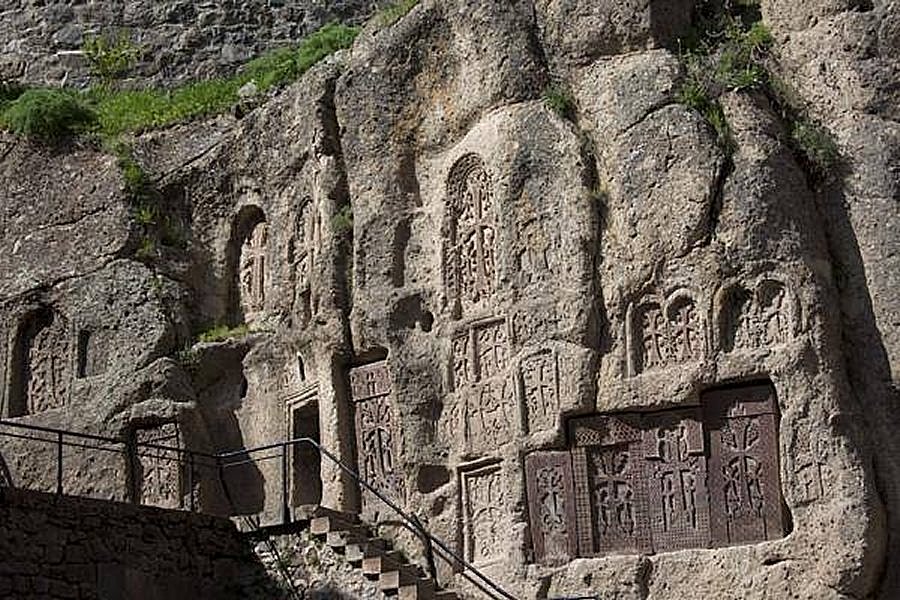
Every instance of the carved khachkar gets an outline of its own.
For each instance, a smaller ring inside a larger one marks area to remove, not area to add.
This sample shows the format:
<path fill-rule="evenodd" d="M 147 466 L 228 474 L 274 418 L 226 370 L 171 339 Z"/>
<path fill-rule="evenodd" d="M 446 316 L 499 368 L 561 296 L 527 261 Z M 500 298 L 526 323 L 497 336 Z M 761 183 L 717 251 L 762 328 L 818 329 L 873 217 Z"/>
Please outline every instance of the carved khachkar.
<path fill-rule="evenodd" d="M 631 415 L 584 417 L 572 422 L 570 430 L 573 443 L 573 468 L 577 498 L 576 505 L 579 555 L 590 556 L 615 552 L 631 552 L 646 553 L 652 550 L 650 525 L 645 484 L 647 478 L 644 468 L 642 434 L 639 416 Z"/>
<path fill-rule="evenodd" d="M 555 428 L 560 407 L 559 398 L 559 383 L 557 361 L 556 355 L 551 351 L 543 351 L 524 358 L 520 364 L 521 382 L 521 391 L 523 402 L 525 430 L 530 432 Z"/>
<path fill-rule="evenodd" d="M 77 362 L 77 376 L 81 378 L 98 376 L 106 371 L 109 361 L 108 333 L 103 331 L 80 330 L 78 335 Z"/>
<path fill-rule="evenodd" d="M 311 310 L 311 297 L 315 262 L 321 235 L 318 209 L 312 198 L 305 198 L 301 203 L 288 248 L 288 264 L 292 266 L 295 295 L 295 302 L 300 311 L 308 318 Z"/>
<path fill-rule="evenodd" d="M 403 498 L 402 478 L 397 464 L 398 434 L 390 398 L 392 384 L 384 361 L 351 369 L 350 377 L 351 388 L 355 411 L 355 418 L 359 471 L 360 475 L 376 489 L 393 501 L 402 502 Z M 378 503 L 367 494 L 362 494 L 367 507 Z"/>
<path fill-rule="evenodd" d="M 684 289 L 671 294 L 665 302 L 653 296 L 649 296 L 629 309 L 629 342 L 633 375 L 649 370 L 681 364 L 701 359 L 704 355 L 706 346 L 703 322 L 692 295 Z"/>
<path fill-rule="evenodd" d="M 704 444 L 704 438 L 699 409 L 683 411 L 671 411 L 649 415 L 644 418 L 644 450 L 646 482 L 654 551 L 660 551 L 707 547 L 709 543 L 709 509 L 706 484 L 707 466 Z"/>
<path fill-rule="evenodd" d="M 753 385 L 709 392 L 703 396 L 704 420 L 710 442 L 709 478 L 710 510 L 712 540 L 715 546 L 774 539 L 785 534 L 785 513 L 781 493 L 778 456 L 777 419 L 774 389 L 769 385 Z"/>
<path fill-rule="evenodd" d="M 21 328 L 14 357 L 13 371 L 14 375 L 10 401 L 10 416 L 16 416 L 39 413 L 64 406 L 67 400 L 71 381 L 71 341 L 68 323 L 59 313 L 48 309 L 38 312 L 26 321 Z"/>
<path fill-rule="evenodd" d="M 182 503 L 182 489 L 180 460 L 180 438 L 177 423 L 167 423 L 155 427 L 138 429 L 135 433 L 137 464 L 136 483 L 138 492 L 137 497 L 141 504 L 170 508 L 180 508 Z"/>
<path fill-rule="evenodd" d="M 263 309 L 265 304 L 266 283 L 267 225 L 264 221 L 254 226 L 243 243 L 240 256 L 240 291 L 241 305 L 245 317 L 257 313 Z"/>
<path fill-rule="evenodd" d="M 495 318 L 476 323 L 454 336 L 452 342 L 453 363 L 452 372 L 455 388 L 459 389 L 469 383 L 485 380 L 504 373 L 509 363 L 509 337 L 507 321 L 503 318 Z"/>
<path fill-rule="evenodd" d="M 515 406 L 515 396 L 511 381 L 506 377 L 499 377 L 477 385 L 467 391 L 465 402 L 465 438 L 472 448 L 490 449 L 511 441 L 516 430 L 515 425 L 517 421 Z"/>
<path fill-rule="evenodd" d="M 561 563 L 577 556 L 577 546 L 574 487 L 571 456 L 569 452 L 537 452 L 526 456 L 525 465 L 531 532 L 536 560 L 554 563 Z"/>
<path fill-rule="evenodd" d="M 723 350 L 727 352 L 734 350 L 764 348 L 780 345 L 791 340 L 794 334 L 794 317 L 793 302 L 787 288 L 782 282 L 767 278 L 760 281 L 752 293 L 739 284 L 732 285 L 722 291 L 719 297 L 719 309 L 718 320 L 719 342 Z"/>
<path fill-rule="evenodd" d="M 451 170 L 447 184 L 450 218 L 448 247 L 445 253 L 445 281 L 451 301 L 462 306 L 477 303 L 493 294 L 495 287 L 496 249 L 495 219 L 490 178 L 480 157 L 474 154 L 467 154 L 458 160 Z"/>
<path fill-rule="evenodd" d="M 508 541 L 506 537 L 509 533 L 511 525 L 507 516 L 508 497 L 500 463 L 494 463 L 461 470 L 461 504 L 463 511 L 462 520 L 465 557 L 471 564 L 480 565 L 493 562 L 500 559 L 507 554 Z"/>

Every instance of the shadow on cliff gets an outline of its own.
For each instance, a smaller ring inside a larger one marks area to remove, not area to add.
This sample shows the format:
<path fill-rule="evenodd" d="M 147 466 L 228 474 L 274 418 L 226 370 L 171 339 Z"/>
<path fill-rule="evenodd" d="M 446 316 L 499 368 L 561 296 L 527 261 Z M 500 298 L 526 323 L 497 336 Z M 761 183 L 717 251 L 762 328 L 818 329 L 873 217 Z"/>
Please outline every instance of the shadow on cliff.
<path fill-rule="evenodd" d="M 895 409 L 900 403 L 900 392 L 892 382 L 889 357 L 879 330 L 871 297 L 866 281 L 866 269 L 843 189 L 844 176 L 832 181 L 820 194 L 821 208 L 825 220 L 828 241 L 840 303 L 843 353 L 849 382 L 856 395 L 871 445 L 877 489 L 885 508 L 888 530 L 888 538 L 876 588 L 876 597 L 885 600 L 900 597 L 900 515 L 893 508 L 900 505 L 900 438 L 896 435 L 900 428 L 900 416 Z"/>

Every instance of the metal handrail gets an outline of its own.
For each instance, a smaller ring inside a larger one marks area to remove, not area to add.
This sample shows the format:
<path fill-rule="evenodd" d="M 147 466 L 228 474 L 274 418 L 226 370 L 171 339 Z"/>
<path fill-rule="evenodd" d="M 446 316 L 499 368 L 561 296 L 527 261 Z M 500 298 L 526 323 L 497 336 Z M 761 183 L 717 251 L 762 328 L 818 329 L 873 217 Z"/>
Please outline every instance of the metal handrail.
<path fill-rule="evenodd" d="M 289 524 L 291 520 L 288 492 L 288 448 L 302 444 L 310 445 L 388 507 L 402 519 L 403 524 L 416 534 L 423 542 L 427 540 L 426 555 L 430 555 L 434 548 L 438 549 L 437 555 L 454 568 L 462 567 L 461 575 L 467 580 L 493 599 L 506 600 L 517 600 L 514 597 L 425 528 L 416 516 L 407 513 L 339 458 L 313 439 L 304 437 L 256 447 L 214 454 L 196 451 L 178 447 L 149 443 L 137 443 L 132 440 L 77 432 L 42 426 L 14 422 L 0 419 L 0 426 L 49 434 L 54 437 L 36 437 L 0 431 L 2 436 L 54 444 L 57 448 L 57 494 L 63 495 L 63 447 L 76 447 L 114 452 L 120 452 L 115 449 L 65 441 L 67 437 L 124 446 L 120 453 L 130 457 L 142 456 L 139 452 L 140 448 L 158 450 L 173 453 L 179 458 L 165 458 L 189 465 L 187 476 L 188 481 L 190 510 L 195 511 L 193 490 L 194 472 L 199 458 L 204 466 L 213 466 L 217 469 L 224 492 L 233 512 L 237 512 L 223 475 L 227 468 L 281 457 L 282 482 L 281 491 L 282 517 L 284 524 Z M 261 459 L 248 459 L 237 462 L 227 462 L 230 458 L 240 457 L 280 448 L 281 452 Z"/>
<path fill-rule="evenodd" d="M 375 496 L 401 518 L 406 526 L 419 536 L 427 540 L 437 548 L 439 557 L 452 566 L 463 566 L 462 576 L 493 598 L 508 600 L 517 599 L 450 548 L 445 542 L 428 531 L 415 516 L 407 513 L 346 464 L 319 443 L 311 438 L 303 437 L 267 445 L 219 454 L 219 458 L 224 461 L 233 456 L 243 456 L 282 447 L 282 500 L 283 520 L 285 524 L 290 523 L 289 506 L 286 484 L 286 460 L 288 447 L 303 444 L 311 445 L 364 488 Z M 231 465 L 223 464 L 225 468 Z M 246 460 L 239 464 L 246 464 Z"/>

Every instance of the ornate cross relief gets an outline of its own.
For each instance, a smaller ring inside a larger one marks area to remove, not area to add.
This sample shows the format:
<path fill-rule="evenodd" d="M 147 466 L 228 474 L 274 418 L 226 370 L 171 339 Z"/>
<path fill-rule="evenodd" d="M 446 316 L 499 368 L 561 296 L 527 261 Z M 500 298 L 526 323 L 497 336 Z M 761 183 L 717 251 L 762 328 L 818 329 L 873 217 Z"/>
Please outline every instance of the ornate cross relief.
<path fill-rule="evenodd" d="M 266 259 L 268 240 L 268 231 L 266 222 L 260 222 L 254 226 L 244 241 L 241 249 L 239 269 L 241 306 L 246 320 L 249 320 L 264 309 L 266 296 Z"/>
<path fill-rule="evenodd" d="M 404 499 L 402 475 L 397 464 L 399 436 L 390 399 L 392 388 L 385 361 L 351 369 L 350 373 L 351 393 L 354 404 L 359 473 L 379 491 L 398 503 L 402 503 Z M 379 504 L 370 494 L 363 493 L 364 510 L 371 511 Z"/>
<path fill-rule="evenodd" d="M 793 339 L 795 332 L 795 301 L 785 284 L 774 279 L 764 278 L 750 292 L 742 284 L 734 284 L 719 292 L 717 300 L 717 327 L 721 349 L 725 351 L 765 348 L 781 345 Z"/>
<path fill-rule="evenodd" d="M 301 203 L 288 249 L 288 263 L 291 267 L 295 293 L 295 311 L 299 312 L 306 321 L 311 317 L 312 309 L 312 292 L 316 259 L 318 248 L 321 242 L 321 224 L 317 206 L 312 198 L 306 197 Z"/>
<path fill-rule="evenodd" d="M 779 478 L 777 439 L 777 414 L 774 391 L 770 384 L 756 384 L 705 393 L 702 397 L 703 408 L 673 410 L 650 413 L 623 413 L 576 418 L 569 423 L 570 452 L 535 453 L 526 457 L 526 472 L 533 543 L 538 561 L 564 555 L 563 548 L 577 547 L 578 556 L 594 556 L 615 553 L 646 553 L 764 541 L 784 536 L 788 529 Z M 557 473 L 553 476 L 546 470 L 551 463 Z M 575 482 L 570 488 L 566 483 L 569 477 Z"/>
<path fill-rule="evenodd" d="M 176 423 L 167 423 L 155 427 L 138 429 L 135 432 L 137 462 L 134 479 L 138 498 L 141 504 L 173 509 L 182 508 L 182 489 L 181 472 L 179 459 L 180 433 Z M 142 446 L 143 443 L 174 449 L 169 449 Z"/>
<path fill-rule="evenodd" d="M 464 549 L 466 559 L 476 566 L 496 562 L 505 556 L 511 524 L 506 511 L 508 504 L 508 497 L 500 462 L 495 462 L 461 469 L 460 474 L 461 504 L 463 512 L 462 518 Z"/>
<path fill-rule="evenodd" d="M 72 376 L 72 337 L 68 322 L 61 314 L 49 309 L 43 309 L 27 319 L 20 328 L 16 341 L 12 364 L 9 406 L 9 416 L 23 416 L 63 407 L 67 402 Z"/>
<path fill-rule="evenodd" d="M 494 203 L 491 181 L 481 157 L 475 154 L 466 154 L 458 160 L 450 171 L 447 183 L 449 218 L 449 229 L 444 258 L 444 277 L 449 299 L 456 306 L 455 313 L 460 315 L 465 308 L 475 305 L 494 294 L 496 283 L 496 239 Z"/>
<path fill-rule="evenodd" d="M 628 326 L 628 337 L 631 369 L 631 374 L 635 375 L 645 371 L 677 365 L 702 359 L 706 350 L 705 330 L 702 317 L 691 294 L 684 289 L 674 293 L 665 301 L 653 296 L 646 297 L 638 303 L 629 307 Z"/>

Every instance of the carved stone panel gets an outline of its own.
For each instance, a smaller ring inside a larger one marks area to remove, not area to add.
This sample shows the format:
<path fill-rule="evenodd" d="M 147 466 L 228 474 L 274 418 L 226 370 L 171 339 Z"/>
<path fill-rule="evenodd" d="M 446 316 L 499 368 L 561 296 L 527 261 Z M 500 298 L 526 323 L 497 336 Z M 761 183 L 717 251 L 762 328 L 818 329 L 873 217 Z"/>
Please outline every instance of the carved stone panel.
<path fill-rule="evenodd" d="M 79 378 L 91 377 L 101 375 L 106 371 L 109 361 L 108 333 L 101 331 L 81 330 L 78 335 L 77 362 L 77 374 Z"/>
<path fill-rule="evenodd" d="M 288 263 L 291 267 L 296 311 L 302 314 L 304 318 L 309 318 L 312 307 L 311 302 L 315 263 L 321 236 L 321 226 L 317 206 L 310 197 L 302 199 L 294 225 L 294 229 L 288 243 Z"/>
<path fill-rule="evenodd" d="M 707 547 L 709 543 L 709 505 L 707 495 L 707 464 L 699 409 L 651 414 L 644 418 L 644 443 L 645 471 L 647 475 L 648 496 L 654 551 L 661 551 Z"/>
<path fill-rule="evenodd" d="M 554 563 L 561 563 L 577 556 L 577 545 L 574 484 L 570 452 L 537 452 L 526 456 L 525 465 L 531 531 L 536 560 Z"/>
<path fill-rule="evenodd" d="M 395 501 L 403 502 L 403 489 L 402 478 L 397 461 L 398 455 L 399 435 L 390 398 L 391 385 L 386 363 L 381 362 L 352 369 L 350 375 L 351 391 L 355 409 L 355 418 L 359 472 L 362 477 L 380 492 Z M 367 509 L 377 502 L 364 493 L 363 498 Z"/>
<path fill-rule="evenodd" d="M 182 503 L 182 490 L 181 471 L 179 459 L 180 437 L 177 423 L 167 423 L 154 427 L 135 430 L 137 461 L 137 471 L 135 479 L 138 492 L 137 496 L 141 504 L 173 509 L 180 508 Z M 145 444 L 162 447 L 149 447 Z"/>
<path fill-rule="evenodd" d="M 38 413 L 64 406 L 68 397 L 72 374 L 71 340 L 68 323 L 59 313 L 45 308 L 24 322 L 18 335 L 12 365 L 9 405 L 9 416 L 19 416 Z"/>
<path fill-rule="evenodd" d="M 480 157 L 474 154 L 467 154 L 458 160 L 451 170 L 447 184 L 450 221 L 448 247 L 445 253 L 445 280 L 450 300 L 462 307 L 477 303 L 491 296 L 495 290 L 496 262 L 496 239 L 493 200 L 490 178 Z"/>
<path fill-rule="evenodd" d="M 718 327 L 721 349 L 727 352 L 734 350 L 765 348 L 780 345 L 790 341 L 794 334 L 794 312 L 790 295 L 785 285 L 779 281 L 771 279 L 762 279 L 752 293 L 739 284 L 734 284 L 722 292 L 719 301 Z"/>
<path fill-rule="evenodd" d="M 504 374 L 509 364 L 510 351 L 508 326 L 505 318 L 496 318 L 474 323 L 471 327 L 457 333 L 452 339 L 452 375 L 454 388 L 458 390 L 470 383 L 481 381 Z"/>
<path fill-rule="evenodd" d="M 619 415 L 583 418 L 572 422 L 571 434 L 575 447 L 573 451 L 573 466 L 577 499 L 578 541 L 579 553 L 584 556 L 621 552 L 646 553 L 652 551 L 651 534 L 645 484 L 647 478 L 644 470 L 642 434 L 639 417 L 634 415 Z"/>
<path fill-rule="evenodd" d="M 634 375 L 645 371 L 677 365 L 699 360 L 704 356 L 706 347 L 705 331 L 701 315 L 691 294 L 685 290 L 678 290 L 665 301 L 653 296 L 645 297 L 641 302 L 629 308 L 629 339 L 631 371 Z"/>
<path fill-rule="evenodd" d="M 477 566 L 495 562 L 503 558 L 507 553 L 508 541 L 506 537 L 510 530 L 510 523 L 506 512 L 509 500 L 500 464 L 498 462 L 468 469 L 461 470 L 461 497 L 463 536 L 465 557 L 471 563 Z"/>
<path fill-rule="evenodd" d="M 526 432 L 531 432 L 555 428 L 560 406 L 559 397 L 559 383 L 557 357 L 552 351 L 544 351 L 530 356 L 522 360 L 520 367 L 521 375 L 521 391 L 523 402 L 525 428 Z"/>
<path fill-rule="evenodd" d="M 781 490 L 778 455 L 777 419 L 774 389 L 769 385 L 754 385 L 706 393 L 703 398 L 704 418 L 710 441 L 709 477 L 712 539 L 714 545 L 725 545 L 774 539 L 785 534 L 785 515 Z"/>
<path fill-rule="evenodd" d="M 268 233 L 266 222 L 261 222 L 254 226 L 246 238 L 241 249 L 239 270 L 240 278 L 240 293 L 241 305 L 245 318 L 264 309 L 266 293 L 266 281 Z"/>
<path fill-rule="evenodd" d="M 478 384 L 466 391 L 465 428 L 465 438 L 472 449 L 490 449 L 495 448 L 512 440 L 516 431 L 517 416 L 515 406 L 515 396 L 511 382 L 506 376 Z"/>

